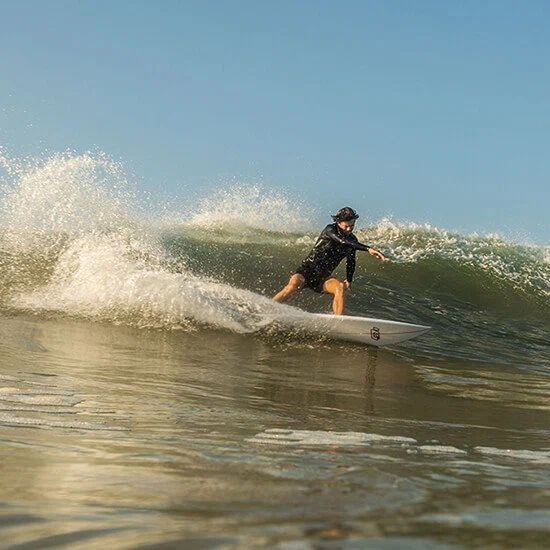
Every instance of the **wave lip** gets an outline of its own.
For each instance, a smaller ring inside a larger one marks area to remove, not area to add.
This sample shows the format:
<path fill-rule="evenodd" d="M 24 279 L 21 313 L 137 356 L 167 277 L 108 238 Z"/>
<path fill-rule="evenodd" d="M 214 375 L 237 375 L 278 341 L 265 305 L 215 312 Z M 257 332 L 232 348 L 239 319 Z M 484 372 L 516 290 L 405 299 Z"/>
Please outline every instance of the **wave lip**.
<path fill-rule="evenodd" d="M 372 239 L 380 248 L 389 250 L 392 262 L 400 264 L 416 264 L 427 265 L 431 269 L 447 270 L 446 272 L 434 273 L 434 276 L 452 276 L 451 270 L 459 269 L 464 278 L 478 278 L 483 282 L 497 286 L 505 285 L 515 291 L 536 296 L 544 300 L 550 299 L 550 269 L 549 260 L 550 248 L 533 245 L 524 245 L 510 242 L 496 235 L 462 235 L 427 225 L 409 224 L 396 224 L 386 219 L 379 222 L 376 226 L 359 231 L 359 236 L 370 242 Z"/>
<path fill-rule="evenodd" d="M 309 217 L 312 208 L 307 208 L 300 201 L 292 200 L 285 194 L 275 190 L 267 189 L 260 185 L 242 185 L 236 184 L 226 188 L 219 189 L 210 196 L 201 200 L 198 207 L 185 222 L 190 226 L 208 229 L 232 229 L 241 230 L 245 228 L 258 229 L 265 231 L 285 232 L 302 231 L 312 227 Z"/>

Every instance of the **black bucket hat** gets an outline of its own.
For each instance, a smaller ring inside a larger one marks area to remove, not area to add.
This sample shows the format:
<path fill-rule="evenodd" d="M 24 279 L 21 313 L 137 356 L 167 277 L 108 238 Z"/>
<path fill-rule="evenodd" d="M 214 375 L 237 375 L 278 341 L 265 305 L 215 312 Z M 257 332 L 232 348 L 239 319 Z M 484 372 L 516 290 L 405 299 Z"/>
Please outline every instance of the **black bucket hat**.
<path fill-rule="evenodd" d="M 335 215 L 331 215 L 332 219 L 336 222 L 343 221 L 350 221 L 358 219 L 359 217 L 355 210 L 350 207 L 344 207 L 340 209 Z"/>

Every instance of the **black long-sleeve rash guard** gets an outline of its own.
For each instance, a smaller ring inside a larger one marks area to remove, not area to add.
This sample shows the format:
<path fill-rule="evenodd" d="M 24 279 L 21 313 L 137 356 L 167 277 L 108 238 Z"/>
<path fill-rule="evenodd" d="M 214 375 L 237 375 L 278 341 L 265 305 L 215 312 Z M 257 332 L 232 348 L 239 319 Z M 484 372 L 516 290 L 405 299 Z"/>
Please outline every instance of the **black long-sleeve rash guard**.
<path fill-rule="evenodd" d="M 319 236 L 312 250 L 303 262 L 303 266 L 312 270 L 317 273 L 321 273 L 326 276 L 330 275 L 343 259 L 346 258 L 346 278 L 351 284 L 355 270 L 356 260 L 355 256 L 357 250 L 366 251 L 373 247 L 360 243 L 354 234 L 341 231 L 336 223 L 326 226 Z"/>

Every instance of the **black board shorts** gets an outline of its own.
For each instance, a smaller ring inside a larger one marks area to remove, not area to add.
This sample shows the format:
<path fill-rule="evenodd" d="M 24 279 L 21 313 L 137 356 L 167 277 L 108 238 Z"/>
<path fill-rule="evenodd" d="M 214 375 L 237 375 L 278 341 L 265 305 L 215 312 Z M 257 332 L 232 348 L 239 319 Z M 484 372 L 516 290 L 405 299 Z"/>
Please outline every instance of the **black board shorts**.
<path fill-rule="evenodd" d="M 324 291 L 323 286 L 325 281 L 329 279 L 331 274 L 324 271 L 320 271 L 311 266 L 307 264 L 302 264 L 296 269 L 295 273 L 301 274 L 304 278 L 305 282 L 304 286 L 309 288 L 318 293 L 323 293 Z"/>

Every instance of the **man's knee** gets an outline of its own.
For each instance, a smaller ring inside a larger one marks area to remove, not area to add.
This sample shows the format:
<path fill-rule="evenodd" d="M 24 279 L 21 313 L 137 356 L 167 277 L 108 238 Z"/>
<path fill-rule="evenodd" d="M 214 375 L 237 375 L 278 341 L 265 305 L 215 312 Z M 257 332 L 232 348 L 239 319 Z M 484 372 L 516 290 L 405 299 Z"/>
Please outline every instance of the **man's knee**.
<path fill-rule="evenodd" d="M 327 280 L 324 286 L 324 290 L 335 296 L 343 296 L 345 289 L 344 283 L 337 279 L 335 278 Z"/>

